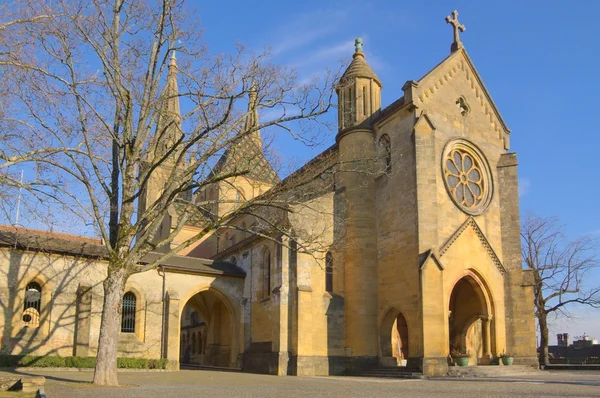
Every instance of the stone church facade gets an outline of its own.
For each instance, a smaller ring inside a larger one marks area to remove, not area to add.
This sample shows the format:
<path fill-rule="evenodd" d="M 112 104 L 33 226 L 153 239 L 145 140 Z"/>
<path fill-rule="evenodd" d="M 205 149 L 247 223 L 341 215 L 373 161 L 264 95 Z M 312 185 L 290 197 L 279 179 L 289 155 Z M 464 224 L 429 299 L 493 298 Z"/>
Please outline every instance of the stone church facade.
<path fill-rule="evenodd" d="M 269 374 L 328 375 L 380 365 L 403 365 L 427 375 L 446 375 L 452 350 L 471 353 L 471 364 L 494 364 L 501 352 L 512 352 L 516 363 L 537 366 L 533 297 L 530 275 L 521 268 L 517 157 L 509 151 L 510 133 L 459 38 L 456 24 L 451 54 L 418 80 L 406 81 L 401 98 L 381 109 L 382 83 L 367 62 L 358 39 L 353 59 L 337 85 L 339 130 L 334 145 L 281 182 L 262 152 L 260 132 L 254 133 L 225 153 L 212 172 L 220 173 L 244 166 L 250 172 L 204 188 L 196 193 L 198 200 L 212 201 L 214 214 L 227 214 L 249 200 L 274 192 L 287 199 L 288 212 L 280 216 L 289 234 L 261 228 L 261 217 L 241 212 L 225 226 L 153 270 L 131 276 L 127 282 L 119 346 L 121 356 L 169 359 L 173 369 L 186 364 L 232 367 Z M 102 282 L 107 269 L 100 240 L 8 227 L 0 229 L 0 281 L 2 354 L 15 354 L 95 356 L 102 305 Z M 159 177 L 150 182 L 144 199 L 151 201 L 160 185 Z M 167 89 L 176 90 L 176 65 L 172 65 Z M 181 233 L 183 239 L 202 227 L 192 222 Z M 248 124 L 258 123 L 250 96 Z M 166 232 L 177 213 L 176 207 L 164 223 Z"/>

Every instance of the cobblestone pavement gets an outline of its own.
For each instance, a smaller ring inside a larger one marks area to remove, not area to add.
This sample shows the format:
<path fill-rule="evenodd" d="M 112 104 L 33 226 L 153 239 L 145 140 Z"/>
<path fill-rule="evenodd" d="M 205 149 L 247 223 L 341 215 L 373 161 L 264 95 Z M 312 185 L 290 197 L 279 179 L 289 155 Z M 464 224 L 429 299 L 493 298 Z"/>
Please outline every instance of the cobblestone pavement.
<path fill-rule="evenodd" d="M 185 370 L 178 372 L 151 372 L 119 373 L 119 380 L 122 386 L 115 388 L 99 388 L 91 385 L 92 373 L 63 371 L 37 370 L 25 374 L 38 374 L 46 376 L 46 392 L 49 398 L 110 398 L 125 397 L 129 398 L 148 397 L 170 398 L 207 396 L 211 398 L 224 397 L 345 397 L 439 397 L 600 397 L 600 371 L 545 371 L 538 375 L 497 379 L 436 379 L 414 380 L 363 378 L 353 377 L 282 377 L 236 373 L 194 370 Z M 9 372 L 0 372 L 0 376 L 6 376 Z"/>

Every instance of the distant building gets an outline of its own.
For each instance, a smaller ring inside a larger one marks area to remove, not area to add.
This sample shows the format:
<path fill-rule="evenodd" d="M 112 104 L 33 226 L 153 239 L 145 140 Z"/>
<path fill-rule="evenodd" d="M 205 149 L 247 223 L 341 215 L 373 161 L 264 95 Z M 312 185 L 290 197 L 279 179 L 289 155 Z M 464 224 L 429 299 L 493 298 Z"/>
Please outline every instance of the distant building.
<path fill-rule="evenodd" d="M 560 347 L 567 347 L 570 345 L 569 342 L 569 334 L 567 333 L 560 333 L 558 334 L 557 335 L 557 345 Z"/>
<path fill-rule="evenodd" d="M 576 336 L 572 344 L 570 345 L 569 334 L 565 333 L 559 333 L 557 336 L 557 345 L 549 346 L 550 362 L 556 364 L 569 363 L 573 364 L 590 363 L 600 363 L 600 346 L 597 339 L 589 336 L 585 333 L 581 336 Z"/>

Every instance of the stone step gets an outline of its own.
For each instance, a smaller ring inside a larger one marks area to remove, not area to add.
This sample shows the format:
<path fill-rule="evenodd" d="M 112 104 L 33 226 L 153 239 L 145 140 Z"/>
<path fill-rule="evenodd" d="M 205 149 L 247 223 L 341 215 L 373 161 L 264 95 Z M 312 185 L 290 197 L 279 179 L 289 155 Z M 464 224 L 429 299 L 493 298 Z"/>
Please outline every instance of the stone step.
<path fill-rule="evenodd" d="M 536 373 L 540 371 L 532 367 L 523 365 L 499 366 L 489 365 L 491 366 L 466 366 L 462 367 L 458 366 L 452 366 L 448 368 L 448 377 L 491 377 L 514 376 Z"/>
<path fill-rule="evenodd" d="M 417 369 L 402 367 L 387 367 L 379 366 L 381 367 L 376 367 L 359 371 L 351 372 L 350 371 L 349 376 L 370 377 L 402 378 L 411 379 L 423 378 L 422 372 Z"/>
<path fill-rule="evenodd" d="M 240 368 L 222 367 L 206 365 L 192 364 L 180 364 L 180 368 L 182 369 L 195 370 L 209 370 L 213 371 L 232 372 L 240 372 L 243 370 Z"/>

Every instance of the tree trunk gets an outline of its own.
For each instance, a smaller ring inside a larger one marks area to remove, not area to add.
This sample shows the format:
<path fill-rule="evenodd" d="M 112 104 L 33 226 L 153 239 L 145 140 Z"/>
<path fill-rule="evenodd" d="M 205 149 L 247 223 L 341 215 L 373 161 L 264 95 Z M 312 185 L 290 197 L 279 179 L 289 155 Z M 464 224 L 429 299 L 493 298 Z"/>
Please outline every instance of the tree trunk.
<path fill-rule="evenodd" d="M 540 330 L 540 362 L 545 365 L 549 365 L 549 355 L 548 351 L 549 339 L 549 334 L 547 322 L 547 315 L 543 313 L 538 316 L 538 323 Z"/>
<path fill-rule="evenodd" d="M 112 269 L 109 265 L 109 273 L 103 284 L 104 286 L 104 302 L 100 330 L 97 359 L 93 381 L 93 384 L 107 386 L 118 386 L 117 373 L 117 366 L 118 342 L 121 323 L 121 302 L 124 291 L 125 273 L 125 269 Z"/>

